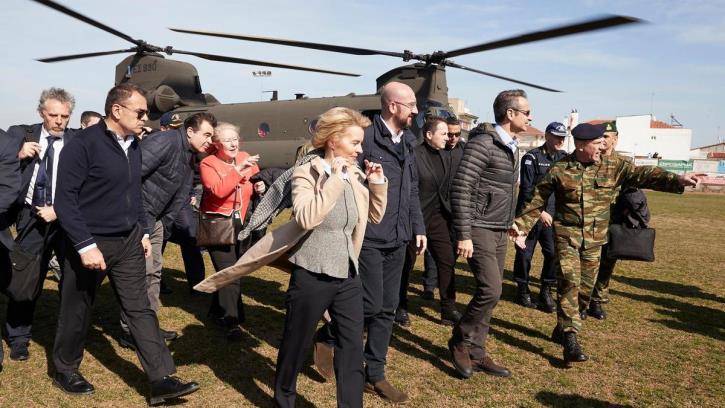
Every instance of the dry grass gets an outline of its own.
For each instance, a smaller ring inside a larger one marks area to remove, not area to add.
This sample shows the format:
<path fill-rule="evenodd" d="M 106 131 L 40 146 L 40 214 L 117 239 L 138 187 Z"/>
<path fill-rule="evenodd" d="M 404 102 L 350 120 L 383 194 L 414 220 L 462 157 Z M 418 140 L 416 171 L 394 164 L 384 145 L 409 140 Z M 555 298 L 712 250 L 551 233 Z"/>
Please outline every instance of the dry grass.
<path fill-rule="evenodd" d="M 603 322 L 587 320 L 580 338 L 592 360 L 568 369 L 562 367 L 560 347 L 547 340 L 556 317 L 516 306 L 511 301 L 515 287 L 507 270 L 503 298 L 494 313 L 493 328 L 488 344 L 490 355 L 513 371 L 513 377 L 505 380 L 477 374 L 469 380 L 455 379 L 446 346 L 451 329 L 437 324 L 437 305 L 420 299 L 421 287 L 416 272 L 410 296 L 410 310 L 413 323 L 410 329 L 396 328 L 389 357 L 388 376 L 392 383 L 408 391 L 414 406 L 429 407 L 543 406 L 558 407 L 658 406 L 685 407 L 721 406 L 725 400 L 723 379 L 725 375 L 725 289 L 723 244 L 725 240 L 725 196 L 687 193 L 684 197 L 648 192 L 657 234 L 657 262 L 651 264 L 624 262 L 617 266 L 612 289 L 613 301 L 607 308 L 610 318 Z M 159 312 L 163 328 L 178 330 L 182 336 L 170 345 L 181 377 L 200 381 L 201 390 L 187 399 L 186 406 L 271 406 L 271 388 L 284 314 L 283 299 L 289 276 L 269 268 L 243 280 L 247 317 L 243 342 L 231 344 L 205 318 L 210 298 L 204 295 L 188 297 L 177 246 L 170 246 L 165 276 L 175 293 L 162 297 L 165 307 Z M 22 363 L 7 360 L 0 378 L 0 406 L 143 406 L 147 383 L 134 354 L 119 347 L 114 339 L 119 333 L 116 302 L 106 283 L 100 294 L 82 368 L 84 375 L 96 385 L 97 393 L 89 397 L 70 397 L 51 386 L 46 356 L 52 345 L 58 301 L 56 283 L 48 281 L 37 311 L 30 360 Z M 335 406 L 334 385 L 319 382 L 319 378 L 307 368 L 299 378 L 299 406 Z M 458 276 L 460 309 L 469 299 L 474 284 L 465 264 L 459 264 Z M 385 406 L 379 399 L 365 395 L 365 406 Z M 540 260 L 538 254 L 533 267 L 538 271 Z M 510 249 L 508 266 L 512 266 L 512 253 Z M 0 317 L 4 321 L 4 299 Z M 213 270 L 207 262 L 207 273 Z"/>

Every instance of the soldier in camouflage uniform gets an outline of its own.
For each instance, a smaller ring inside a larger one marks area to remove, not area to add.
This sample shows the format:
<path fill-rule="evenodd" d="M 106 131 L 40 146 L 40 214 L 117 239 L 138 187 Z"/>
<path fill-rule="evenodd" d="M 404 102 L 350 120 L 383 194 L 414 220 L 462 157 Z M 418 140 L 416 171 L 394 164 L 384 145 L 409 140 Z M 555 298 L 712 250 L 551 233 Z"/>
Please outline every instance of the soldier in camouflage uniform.
<path fill-rule="evenodd" d="M 554 164 L 551 169 L 537 185 L 533 194 L 519 214 L 510 232 L 519 247 L 524 247 L 525 236 L 537 221 L 550 195 L 554 193 L 556 200 L 554 223 L 556 250 L 562 267 L 557 273 L 558 286 L 557 307 L 558 320 L 552 338 L 564 345 L 564 358 L 566 362 L 586 361 L 588 357 L 583 353 L 577 341 L 576 333 L 581 329 L 580 306 L 588 304 L 599 266 L 601 247 L 606 243 L 611 204 L 623 186 L 632 186 L 682 194 L 683 186 L 696 184 L 697 179 L 692 176 L 679 176 L 654 166 L 637 167 L 618 156 L 602 156 L 604 127 L 600 125 L 580 124 L 572 132 L 575 142 L 575 152 Z"/>

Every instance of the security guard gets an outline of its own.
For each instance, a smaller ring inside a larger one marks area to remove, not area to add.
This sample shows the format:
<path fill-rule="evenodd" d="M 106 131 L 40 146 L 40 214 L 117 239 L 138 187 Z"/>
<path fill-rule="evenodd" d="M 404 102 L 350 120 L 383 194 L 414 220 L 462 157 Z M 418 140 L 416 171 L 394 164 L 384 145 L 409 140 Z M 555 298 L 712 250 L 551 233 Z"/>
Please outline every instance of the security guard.
<path fill-rule="evenodd" d="M 551 227 L 555 206 L 555 196 L 550 196 L 547 202 L 546 209 L 527 236 L 524 249 L 516 247 L 516 251 L 513 275 L 518 287 L 515 302 L 525 307 L 532 308 L 538 308 L 547 313 L 552 313 L 555 309 L 555 304 L 551 296 L 551 287 L 556 283 L 555 270 L 556 256 L 553 231 Z M 558 122 L 552 122 L 545 129 L 545 143 L 541 146 L 531 150 L 523 156 L 521 166 L 519 192 L 517 207 L 517 214 L 521 211 L 526 200 L 530 198 L 536 185 L 549 170 L 552 164 L 566 156 L 566 152 L 562 149 L 567 132 L 566 126 Z M 544 261 L 541 273 L 541 286 L 537 304 L 532 301 L 528 285 L 531 261 L 537 242 L 540 243 Z"/>
<path fill-rule="evenodd" d="M 571 130 L 575 141 L 575 151 L 553 165 L 551 169 L 536 186 L 532 198 L 528 200 L 509 232 L 518 247 L 523 247 L 526 235 L 539 219 L 541 213 L 546 207 L 547 200 L 553 193 L 557 199 L 553 222 L 557 252 L 560 263 L 558 275 L 557 324 L 551 338 L 564 346 L 563 356 L 566 363 L 586 361 L 588 357 L 584 354 L 577 340 L 577 332 L 581 329 L 580 304 L 587 305 L 591 291 L 580 291 L 582 287 L 593 286 L 599 267 L 601 248 L 607 240 L 611 204 L 622 186 L 632 186 L 682 194 L 684 186 L 693 186 L 697 184 L 697 176 L 689 175 L 680 176 L 653 166 L 637 167 L 618 156 L 602 156 L 604 126 L 584 123 Z"/>

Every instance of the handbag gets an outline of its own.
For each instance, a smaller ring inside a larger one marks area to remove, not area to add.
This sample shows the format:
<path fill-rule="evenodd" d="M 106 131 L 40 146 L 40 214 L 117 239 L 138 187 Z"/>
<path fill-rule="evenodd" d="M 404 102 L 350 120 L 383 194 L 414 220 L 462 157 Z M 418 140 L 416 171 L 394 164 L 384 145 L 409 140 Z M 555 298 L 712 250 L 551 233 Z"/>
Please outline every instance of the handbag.
<path fill-rule="evenodd" d="M 2 285 L 7 296 L 16 302 L 30 301 L 34 299 L 37 294 L 42 287 L 42 281 L 40 276 L 41 262 L 47 241 L 50 226 L 46 225 L 41 249 L 35 253 L 22 248 L 18 243 L 22 237 L 18 237 L 9 255 L 11 265 L 10 272 L 10 276 L 6 277 Z M 29 226 L 25 231 L 29 231 L 33 228 Z"/>
<path fill-rule="evenodd" d="M 607 251 L 607 257 L 611 259 L 640 261 L 651 262 L 655 260 L 654 250 L 655 234 L 655 229 L 651 228 L 632 228 L 622 224 L 613 224 L 609 226 L 609 235 Z"/>
<path fill-rule="evenodd" d="M 234 221 L 232 216 L 226 216 L 222 214 L 199 212 L 199 222 L 196 240 L 197 246 L 203 247 L 216 246 L 234 245 L 236 242 L 234 231 Z"/>

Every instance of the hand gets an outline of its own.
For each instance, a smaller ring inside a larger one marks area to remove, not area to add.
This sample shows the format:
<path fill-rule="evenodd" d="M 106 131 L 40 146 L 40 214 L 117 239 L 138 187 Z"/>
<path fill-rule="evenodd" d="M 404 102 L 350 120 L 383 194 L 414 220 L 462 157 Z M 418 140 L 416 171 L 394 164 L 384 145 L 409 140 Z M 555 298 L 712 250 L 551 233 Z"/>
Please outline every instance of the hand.
<path fill-rule="evenodd" d="M 419 255 L 423 254 L 427 246 L 427 237 L 424 235 L 416 235 L 416 247 L 417 249 L 416 254 Z"/>
<path fill-rule="evenodd" d="M 103 255 L 98 248 L 94 248 L 87 251 L 80 255 L 81 261 L 84 267 L 89 269 L 100 270 L 105 270 L 106 266 Z"/>
<path fill-rule="evenodd" d="M 540 216 L 540 220 L 545 227 L 549 227 L 552 225 L 553 219 L 552 221 L 552 216 L 545 211 L 542 211 L 541 215 Z"/>
<path fill-rule="evenodd" d="M 255 192 L 260 195 L 264 194 L 266 190 L 266 184 L 263 182 L 265 181 L 257 181 L 259 182 L 255 182 L 253 186 Z"/>
<path fill-rule="evenodd" d="M 259 159 L 259 155 L 253 155 L 255 156 L 250 156 L 243 161 L 239 164 L 238 163 L 235 167 L 237 171 L 241 171 L 250 167 L 251 167 L 256 164 Z"/>
<path fill-rule="evenodd" d="M 36 155 L 39 155 L 41 148 L 39 143 L 35 142 L 25 142 L 18 153 L 18 158 L 22 160 L 25 159 L 30 158 Z"/>
<path fill-rule="evenodd" d="M 340 176 L 345 172 L 350 163 L 348 159 L 341 157 L 336 157 L 332 159 L 331 168 L 331 173 L 336 174 Z"/>
<path fill-rule="evenodd" d="M 190 205 L 192 206 L 196 206 L 197 201 L 196 196 L 191 196 L 190 199 Z"/>
<path fill-rule="evenodd" d="M 472 240 L 468 239 L 469 240 L 459 240 L 457 246 L 457 254 L 466 258 L 468 258 L 472 257 L 473 251 L 473 247 Z"/>
<path fill-rule="evenodd" d="M 514 243 L 518 248 L 522 249 L 522 250 L 526 248 L 525 242 L 526 240 L 526 236 L 524 235 L 520 235 L 514 239 Z"/>
<path fill-rule="evenodd" d="M 385 178 L 382 166 L 381 164 L 368 161 L 369 160 L 364 160 L 365 169 L 365 173 L 369 181 L 376 183 L 380 183 L 384 182 Z"/>
<path fill-rule="evenodd" d="M 145 259 L 150 257 L 152 253 L 152 249 L 151 245 L 150 240 L 149 238 L 142 238 L 141 242 L 143 247 Z"/>
<path fill-rule="evenodd" d="M 45 206 L 41 207 L 36 205 L 37 215 L 41 218 L 47 223 L 54 222 L 57 218 L 56 214 L 53 207 L 51 206 Z"/>
<path fill-rule="evenodd" d="M 707 175 L 703 173 L 698 173 L 696 174 L 686 174 L 678 176 L 678 181 L 680 185 L 684 187 L 689 186 L 696 186 L 700 182 L 702 178 L 707 177 Z"/>

